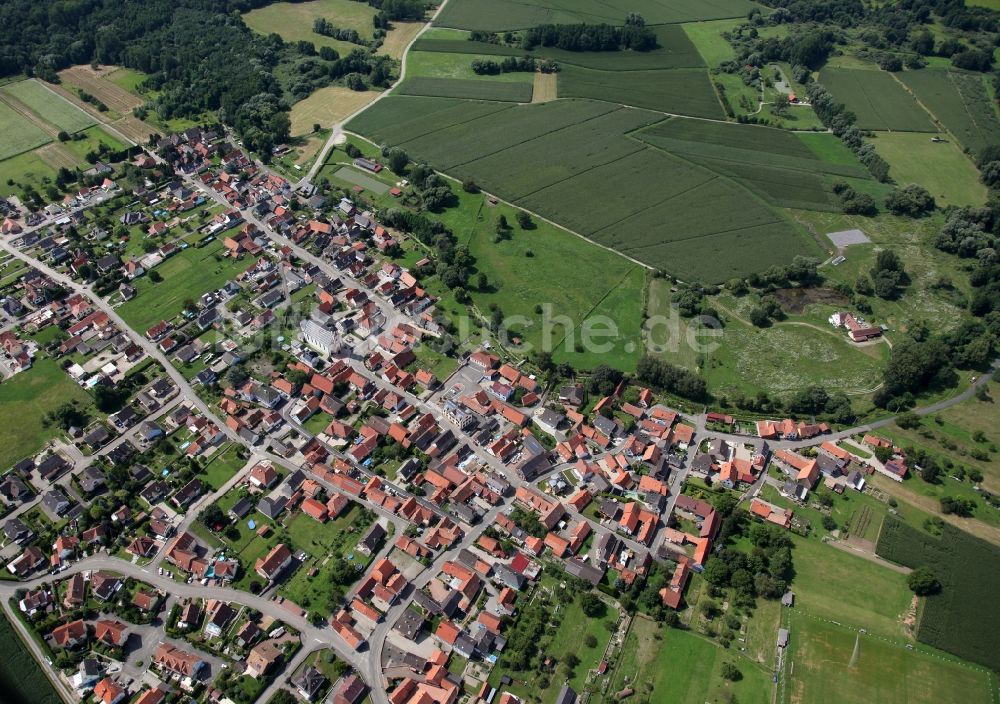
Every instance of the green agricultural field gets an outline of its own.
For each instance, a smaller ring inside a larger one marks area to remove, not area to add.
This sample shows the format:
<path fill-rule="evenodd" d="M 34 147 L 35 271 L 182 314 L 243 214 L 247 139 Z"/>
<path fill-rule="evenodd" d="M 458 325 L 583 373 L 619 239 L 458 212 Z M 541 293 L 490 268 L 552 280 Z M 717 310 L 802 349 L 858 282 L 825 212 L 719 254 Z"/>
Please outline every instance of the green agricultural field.
<path fill-rule="evenodd" d="M 858 127 L 862 129 L 922 132 L 932 132 L 937 131 L 927 114 L 916 101 L 890 73 L 877 70 L 864 70 L 827 67 L 820 72 L 819 80 L 835 98 L 856 114 Z"/>
<path fill-rule="evenodd" d="M 40 355 L 35 361 L 31 369 L 21 372 L 0 384 L 0 463 L 0 468 L 6 469 L 19 460 L 40 450 L 47 441 L 60 435 L 62 431 L 56 426 L 46 427 L 43 421 L 46 414 L 64 403 L 75 402 L 93 414 L 92 398 L 50 359 Z"/>
<path fill-rule="evenodd" d="M 940 207 L 955 206 L 981 206 L 986 202 L 987 188 L 980 180 L 976 167 L 956 143 L 949 141 L 933 143 L 927 133 L 886 132 L 877 134 L 873 142 L 878 153 L 889 163 L 893 180 L 900 184 L 917 183 L 928 189 Z"/>
<path fill-rule="evenodd" d="M 619 701 L 613 694 L 631 686 L 636 692 L 628 701 L 644 704 L 667 702 L 674 704 L 702 704 L 706 702 L 738 701 L 742 704 L 766 704 L 771 701 L 771 685 L 769 673 L 736 652 L 735 648 L 727 650 L 705 638 L 688 631 L 666 628 L 641 614 L 635 617 L 611 675 L 611 680 L 604 696 L 595 700 L 604 704 Z M 720 671 L 723 662 L 735 664 L 743 676 L 738 682 L 730 682 L 722 678 Z"/>
<path fill-rule="evenodd" d="M 966 148 L 976 155 L 987 146 L 1000 143 L 1000 125 L 983 81 L 983 77 L 978 74 L 964 73 L 955 71 L 922 70 L 904 72 L 900 77 L 920 102 Z"/>
<path fill-rule="evenodd" d="M 451 0 L 436 18 L 435 25 L 470 30 L 490 30 L 499 31 L 523 29 L 540 24 L 602 23 L 622 24 L 628 12 L 638 12 L 651 25 L 737 17 L 744 17 L 755 5 L 745 0 L 676 0 L 666 3 L 655 0 L 533 0 L 529 2 L 514 0 Z"/>
<path fill-rule="evenodd" d="M 871 633 L 895 638 L 904 636 L 903 619 L 910 605 L 912 594 L 907 587 L 905 575 L 823 543 L 815 535 L 808 538 L 793 536 L 793 559 L 795 576 L 791 586 L 796 596 L 796 609 L 815 617 L 836 620 L 848 625 L 866 629 Z"/>
<path fill-rule="evenodd" d="M 191 247 L 166 260 L 155 269 L 164 279 L 159 283 L 152 283 L 148 274 L 135 281 L 137 296 L 119 307 L 118 312 L 132 328 L 142 332 L 163 320 L 170 320 L 181 312 L 187 299 L 197 299 L 201 294 L 220 287 L 252 264 L 249 260 L 237 260 L 222 256 L 222 242 L 216 242 L 203 248 Z"/>
<path fill-rule="evenodd" d="M 588 98 L 655 110 L 666 113 L 718 119 L 724 119 L 725 115 L 710 81 L 707 71 L 696 69 L 680 69 L 661 71 L 600 71 L 571 66 L 563 66 L 559 75 L 559 97 Z"/>
<path fill-rule="evenodd" d="M 660 120 L 660 115 L 642 110 L 619 109 L 535 138 L 454 167 L 455 175 L 460 178 L 471 177 L 482 187 L 491 192 L 503 193 L 512 200 L 518 201 L 548 186 L 597 167 L 612 163 L 643 150 L 642 143 L 622 138 L 623 134 Z M 534 164 L 533 169 L 524 169 L 526 163 Z"/>
<path fill-rule="evenodd" d="M 656 121 L 655 114 L 594 101 L 562 100 L 483 113 L 479 102 L 468 103 L 470 115 L 463 120 L 461 105 L 447 100 L 438 107 L 420 98 L 413 109 L 427 120 L 418 128 L 415 118 L 394 123 L 392 119 L 407 114 L 405 97 L 380 101 L 348 125 L 378 143 L 402 146 L 412 158 L 427 162 L 459 178 L 471 177 L 491 192 L 643 262 L 689 278 L 715 282 L 792 260 L 797 254 L 819 254 L 794 225 L 735 180 L 658 149 L 646 148 L 625 134 Z M 806 156 L 813 155 L 792 137 L 792 143 Z M 849 166 L 824 165 L 825 169 L 851 171 Z M 822 164 L 814 158 L 806 163 Z"/>
<path fill-rule="evenodd" d="M 992 597 L 1000 572 L 1000 549 L 948 524 L 944 525 L 941 537 L 935 538 L 897 520 L 886 520 L 877 548 L 878 554 L 892 561 L 914 568 L 926 566 L 931 568 L 942 585 L 940 593 L 926 597 L 917 633 L 920 641 L 996 670 L 1000 665 L 1000 653 L 991 645 L 1000 626 L 1000 610 L 983 607 Z"/>
<path fill-rule="evenodd" d="M 395 90 L 396 94 L 406 95 L 472 99 L 477 100 L 490 100 L 506 102 L 530 103 L 533 90 L 532 83 L 470 79 L 415 77 L 406 79 Z"/>
<path fill-rule="evenodd" d="M 489 83 L 497 82 L 532 83 L 535 75 L 529 72 L 512 72 L 480 76 L 473 71 L 471 65 L 474 60 L 487 60 L 500 61 L 504 57 L 485 53 L 480 54 L 472 53 L 449 52 L 441 50 L 420 51 L 412 50 L 407 57 L 407 78 L 438 78 L 459 79 Z M 460 46 L 471 42 L 454 41 L 448 43 Z"/>
<path fill-rule="evenodd" d="M 356 30 L 362 38 L 370 40 L 373 35 L 373 18 L 377 11 L 366 3 L 349 0 L 308 0 L 304 2 L 279 2 L 255 9 L 243 15 L 244 22 L 252 29 L 263 34 L 277 33 L 287 42 L 308 41 L 319 47 L 328 45 L 343 55 L 350 53 L 357 45 L 333 39 L 313 32 L 314 19 L 321 17 L 327 19 L 336 27 Z"/>
<path fill-rule="evenodd" d="M 569 51 L 540 46 L 528 52 L 514 45 L 470 41 L 470 34 L 455 32 L 455 36 L 447 37 L 424 36 L 417 40 L 408 59 L 407 71 L 409 75 L 413 67 L 414 55 L 432 52 L 454 54 L 470 54 L 493 58 L 528 55 L 542 59 L 552 59 L 561 65 L 568 64 L 588 68 L 612 71 L 645 70 L 704 67 L 705 62 L 680 25 L 663 25 L 654 28 L 659 46 L 651 51 L 587 52 Z M 477 56 L 469 56 L 465 59 L 467 64 Z M 416 75 L 424 75 L 417 69 Z"/>
<path fill-rule="evenodd" d="M 508 149 L 528 141 L 595 118 L 615 110 L 613 105 L 591 101 L 560 101 L 549 103 L 519 106 L 466 120 L 433 131 L 425 131 L 421 136 L 404 141 L 388 138 L 387 143 L 405 148 L 411 157 L 425 160 L 437 167 L 444 170 Z M 350 128 L 358 127 L 361 133 L 370 136 L 365 127 L 368 114 L 382 112 L 381 101 L 349 124 Z M 423 128 L 429 130 L 430 123 Z"/>
<path fill-rule="evenodd" d="M 828 164 L 854 166 L 859 163 L 857 158 L 851 150 L 845 146 L 841 140 L 831 133 L 798 133 L 794 135 L 816 156 Z"/>
<path fill-rule="evenodd" d="M 687 23 L 681 26 L 697 49 L 707 65 L 713 67 L 735 58 L 735 52 L 731 44 L 723 37 L 721 33 L 731 30 L 742 22 L 742 19 L 724 19 L 718 20 Z"/>
<path fill-rule="evenodd" d="M 51 137 L 43 130 L 5 103 L 0 100 L 0 134 L 3 134 L 3 140 L 0 146 L 0 160 L 5 160 L 11 157 L 28 151 L 51 141 Z M 6 178 L 2 180 L 5 186 Z"/>
<path fill-rule="evenodd" d="M 6 615 L 4 612 L 0 616 L 0 640 L 3 644 L 3 648 L 0 652 L 0 687 L 11 700 L 17 702 L 31 702 L 35 704 L 60 704 L 63 700 L 56 692 L 38 663 L 24 644 Z"/>
<path fill-rule="evenodd" d="M 434 53 L 459 54 L 467 54 L 494 57 L 521 56 L 526 55 L 526 51 L 514 45 L 500 44 L 471 40 L 471 33 L 459 30 L 432 28 L 419 37 L 413 44 L 408 60 L 407 72 L 410 72 L 413 54 Z M 472 61 L 475 56 L 469 56 L 467 60 Z"/>
<path fill-rule="evenodd" d="M 513 109 L 513 105 L 485 102 L 475 102 L 453 99 L 401 96 L 387 96 L 348 123 L 348 129 L 359 132 L 378 144 L 400 145 L 423 136 L 482 117 Z"/>
<path fill-rule="evenodd" d="M 991 676 L 983 669 L 942 657 L 936 653 L 906 649 L 904 642 L 893 642 L 849 628 L 812 618 L 793 609 L 789 613 L 790 642 L 787 655 L 788 661 L 779 690 L 779 702 L 793 704 L 829 701 L 841 704 L 866 704 L 872 702 L 891 704 L 993 704 Z"/>
<path fill-rule="evenodd" d="M 824 178 L 825 174 L 862 179 L 870 178 L 867 171 L 856 159 L 847 163 L 825 160 L 792 133 L 782 130 L 764 127 L 680 119 L 675 118 L 638 132 L 635 136 L 647 143 L 700 164 L 722 175 L 729 176 L 778 206 L 826 210 L 840 210 L 831 197 Z"/>
<path fill-rule="evenodd" d="M 4 85 L 0 90 L 21 103 L 43 120 L 64 131 L 74 133 L 96 124 L 97 120 L 59 95 L 35 80 L 26 80 L 20 82 Z"/>

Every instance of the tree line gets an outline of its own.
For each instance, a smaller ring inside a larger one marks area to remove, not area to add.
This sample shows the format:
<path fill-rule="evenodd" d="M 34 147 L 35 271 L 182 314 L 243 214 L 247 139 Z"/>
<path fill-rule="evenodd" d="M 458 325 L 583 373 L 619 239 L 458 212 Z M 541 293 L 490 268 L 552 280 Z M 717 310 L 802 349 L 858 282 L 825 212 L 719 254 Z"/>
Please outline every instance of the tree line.
<path fill-rule="evenodd" d="M 472 71 L 478 75 L 498 75 L 502 73 L 523 72 L 529 72 L 554 73 L 558 71 L 558 65 L 552 60 L 536 60 L 534 57 L 525 57 L 508 57 L 498 61 L 491 59 L 474 59 L 471 63 Z"/>
<path fill-rule="evenodd" d="M 656 34 L 653 30 L 636 21 L 622 26 L 606 24 L 544 24 L 527 29 L 523 35 L 520 45 L 529 52 L 538 46 L 559 48 L 566 51 L 583 52 L 609 52 L 626 50 L 643 51 L 650 51 L 658 46 Z"/>

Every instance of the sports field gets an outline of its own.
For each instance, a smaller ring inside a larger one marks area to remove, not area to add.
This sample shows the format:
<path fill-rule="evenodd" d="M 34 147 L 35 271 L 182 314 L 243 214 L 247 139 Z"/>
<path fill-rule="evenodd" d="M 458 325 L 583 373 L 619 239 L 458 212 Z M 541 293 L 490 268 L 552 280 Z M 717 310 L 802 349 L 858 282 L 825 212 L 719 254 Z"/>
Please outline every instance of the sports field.
<path fill-rule="evenodd" d="M 684 630 L 666 628 L 640 614 L 634 620 L 611 675 L 610 685 L 605 695 L 592 701 L 607 703 L 620 701 L 614 695 L 630 685 L 636 693 L 625 701 L 647 704 L 666 702 L 673 704 L 702 704 L 706 702 L 738 701 L 742 704 L 768 704 L 771 700 L 771 683 L 769 674 L 736 652 L 736 648 L 726 650 L 706 638 Z M 735 664 L 743 676 L 738 682 L 729 682 L 721 677 L 720 668 L 725 661 Z"/>
<path fill-rule="evenodd" d="M 0 143 L 0 161 L 35 148 L 51 141 L 51 137 L 39 127 L 5 103 L 0 100 L 0 134 L 4 135 Z"/>
<path fill-rule="evenodd" d="M 940 120 L 962 145 L 974 154 L 978 154 L 984 147 L 1000 143 L 1000 125 L 981 76 L 977 74 L 953 71 L 922 70 L 904 72 L 900 77 L 917 98 L 936 119 Z"/>
<path fill-rule="evenodd" d="M 954 141 L 932 142 L 930 135 L 923 133 L 891 132 L 879 132 L 873 142 L 879 155 L 889 163 L 893 179 L 900 184 L 918 183 L 926 188 L 934 196 L 939 207 L 956 206 L 980 206 L 986 201 L 987 189 L 979 178 L 979 174 L 974 164 Z"/>
<path fill-rule="evenodd" d="M 498 31 L 522 29 L 542 24 L 605 23 L 621 25 L 629 12 L 640 13 L 650 25 L 685 22 L 734 17 L 744 17 L 755 5 L 745 0 L 673 0 L 667 3 L 656 0 L 537 0 L 529 4 L 515 0 L 450 0 L 435 21 L 435 25 L 471 30 L 489 30 Z"/>
<path fill-rule="evenodd" d="M 861 634 L 855 628 L 840 626 L 814 618 L 793 609 L 787 612 L 790 641 L 787 651 L 788 663 L 779 690 L 779 702 L 791 704 L 808 704 L 825 701 L 841 704 L 867 704 L 872 701 L 884 704 L 992 704 L 994 700 L 990 678 L 985 670 L 918 649 L 908 649 L 903 641 L 891 641 L 869 634 Z"/>
<path fill-rule="evenodd" d="M 495 81 L 449 78 L 409 77 L 397 87 L 396 93 L 404 95 L 475 99 L 506 102 L 529 103 L 532 97 L 532 84 L 528 82 Z"/>
<path fill-rule="evenodd" d="M 304 2 L 279 2 L 255 9 L 243 15 L 244 22 L 253 30 L 263 34 L 278 33 L 286 42 L 311 41 L 316 47 L 329 46 L 343 55 L 350 53 L 358 45 L 333 39 L 313 32 L 314 19 L 321 18 L 329 20 L 336 28 L 355 29 L 363 39 L 370 40 L 373 34 L 373 18 L 377 11 L 366 3 L 352 0 L 308 0 Z"/>
<path fill-rule="evenodd" d="M 32 79 L 4 85 L 0 90 L 25 106 L 33 113 L 58 129 L 70 133 L 74 133 L 96 124 L 97 120 L 89 115 L 37 81 Z"/>
<path fill-rule="evenodd" d="M 923 132 L 937 131 L 927 113 L 890 73 L 882 71 L 827 67 L 820 72 L 819 81 L 838 100 L 857 116 L 857 125 L 860 129 Z"/>
<path fill-rule="evenodd" d="M 793 556 L 795 575 L 791 585 L 796 595 L 796 607 L 816 617 L 837 620 L 856 627 L 865 628 L 871 633 L 892 638 L 904 636 L 903 619 L 910 605 L 912 594 L 906 585 L 906 575 L 823 543 L 814 535 L 807 538 L 793 536 L 794 545 Z"/>
<path fill-rule="evenodd" d="M 498 109 L 484 108 L 485 103 L 432 102 L 396 96 L 380 101 L 348 125 L 378 143 L 404 147 L 412 158 L 424 160 L 458 178 L 472 177 L 486 189 L 639 260 L 687 278 L 720 281 L 816 251 L 790 222 L 735 180 L 627 137 L 626 133 L 657 121 L 656 114 L 593 101 L 568 100 Z M 566 76 L 559 74 L 560 90 Z"/>
<path fill-rule="evenodd" d="M 130 327 L 141 332 L 146 330 L 162 320 L 170 320 L 181 312 L 187 299 L 196 299 L 204 293 L 218 288 L 251 265 L 252 261 L 220 257 L 223 247 L 220 240 L 202 248 L 190 247 L 171 257 L 154 269 L 164 279 L 158 283 L 152 283 L 148 274 L 134 281 L 138 296 L 118 307 L 118 312 Z"/>

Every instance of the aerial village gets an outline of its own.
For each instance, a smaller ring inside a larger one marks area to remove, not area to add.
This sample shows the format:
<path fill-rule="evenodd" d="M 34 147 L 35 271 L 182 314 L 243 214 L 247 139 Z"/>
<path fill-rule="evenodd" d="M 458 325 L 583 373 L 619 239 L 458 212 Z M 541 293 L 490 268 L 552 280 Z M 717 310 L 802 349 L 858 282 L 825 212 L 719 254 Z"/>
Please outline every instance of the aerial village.
<path fill-rule="evenodd" d="M 153 704 L 163 701 L 266 702 L 281 688 L 303 702 L 422 704 L 527 701 L 513 667 L 522 619 L 542 599 L 588 592 L 624 619 L 620 596 L 656 580 L 656 608 L 691 618 L 685 591 L 712 555 L 724 520 L 716 497 L 727 494 L 755 520 L 790 532 L 811 530 L 799 507 L 812 506 L 815 491 L 864 492 L 873 472 L 901 481 L 909 471 L 905 454 L 879 435 L 848 436 L 808 419 L 742 419 L 683 406 L 626 378 L 597 394 L 586 375 L 561 380 L 485 344 L 446 353 L 437 349 L 446 327 L 417 274 L 385 254 L 408 235 L 383 226 L 355 192 L 329 201 L 308 183 L 295 184 L 257 165 L 225 136 L 194 129 L 162 139 L 151 153 L 139 149 L 124 166 L 99 168 L 99 183 L 33 214 L 5 203 L 4 250 L 27 264 L 24 273 L 2 299 L 4 377 L 45 363 L 77 397 L 97 400 L 64 403 L 51 419 L 65 431 L 43 450 L 1 469 L 3 598 L 54 670 L 58 687 L 87 702 Z M 614 638 L 574 688 L 549 652 L 535 653 L 562 704 L 601 687 L 617 646 Z M 171 293 L 172 263 L 189 258 L 211 272 L 202 291 Z M 846 313 L 835 322 L 860 340 L 879 334 Z"/>

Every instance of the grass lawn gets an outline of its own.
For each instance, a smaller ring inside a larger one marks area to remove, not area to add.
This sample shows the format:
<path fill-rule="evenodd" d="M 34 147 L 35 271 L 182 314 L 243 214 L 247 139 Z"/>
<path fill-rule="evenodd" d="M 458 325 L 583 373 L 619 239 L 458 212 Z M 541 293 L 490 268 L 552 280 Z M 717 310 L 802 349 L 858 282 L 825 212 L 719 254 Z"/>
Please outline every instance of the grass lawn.
<path fill-rule="evenodd" d="M 235 543 L 229 543 L 237 552 L 237 556 L 242 565 L 239 579 L 232 585 L 239 590 L 248 590 L 251 582 L 263 582 L 262 578 L 256 573 L 254 567 L 256 560 L 265 556 L 275 546 L 280 542 L 276 532 L 272 531 L 267 538 L 259 537 L 244 527 L 240 530 L 246 536 L 254 536 L 248 541 L 241 540 Z M 252 512 L 251 517 L 256 521 L 258 528 L 264 522 L 262 514 Z"/>
<path fill-rule="evenodd" d="M 67 402 L 76 401 L 89 411 L 93 411 L 92 398 L 66 375 L 53 360 L 40 356 L 35 361 L 31 369 L 20 373 L 0 384 L 0 468 L 6 469 L 22 458 L 38 451 L 49 440 L 61 434 L 61 430 L 57 426 L 44 427 L 43 420 L 46 413 Z"/>
<path fill-rule="evenodd" d="M 665 628 L 641 614 L 635 618 L 611 676 L 611 682 L 604 697 L 595 700 L 601 702 L 615 702 L 614 693 L 630 685 L 636 692 L 628 701 L 644 704 L 667 702 L 674 704 L 697 704 L 738 701 L 742 704 L 765 704 L 770 702 L 770 674 L 733 651 L 727 652 L 715 643 L 692 632 Z M 720 669 L 723 662 L 734 663 L 744 676 L 738 682 L 729 682 L 720 677 Z"/>
<path fill-rule="evenodd" d="M 979 180 L 979 174 L 974 164 L 954 141 L 932 142 L 930 135 L 923 133 L 886 132 L 877 134 L 873 142 L 879 154 L 888 161 L 893 179 L 901 185 L 916 183 L 925 187 L 935 198 L 939 206 L 980 206 L 985 202 L 988 188 Z"/>
<path fill-rule="evenodd" d="M 640 268 L 622 257 L 602 249 L 545 222 L 536 220 L 532 229 L 522 230 L 516 223 L 516 209 L 502 204 L 491 206 L 481 194 L 468 194 L 457 188 L 460 206 L 442 212 L 440 219 L 453 230 L 461 244 L 466 244 L 476 261 L 471 281 L 474 285 L 480 272 L 486 275 L 489 284 L 484 291 L 470 285 L 469 292 L 477 309 L 488 317 L 491 303 L 497 305 L 509 320 L 514 316 L 523 316 L 523 322 L 508 324 L 509 337 L 520 336 L 525 342 L 535 346 L 544 344 L 543 315 L 537 312 L 539 306 L 548 311 L 550 348 L 556 361 L 566 361 L 580 368 L 589 368 L 609 359 L 621 369 L 633 370 L 640 353 L 644 273 Z M 607 315 L 618 324 L 618 337 L 611 340 L 613 348 L 603 354 L 577 350 L 571 342 L 566 344 L 567 328 L 556 321 L 563 315 L 573 321 L 577 341 L 582 323 L 593 313 Z M 495 225 L 502 213 L 512 228 L 508 239 L 495 243 Z M 439 287 L 435 294 L 444 293 L 436 280 L 428 283 Z"/>
<path fill-rule="evenodd" d="M 858 444 L 846 440 L 839 442 L 839 446 L 847 450 L 853 454 L 864 459 L 868 459 L 872 457 L 872 453 L 862 447 Z"/>
<path fill-rule="evenodd" d="M 33 151 L 28 151 L 0 161 L 0 196 L 7 196 L 21 193 L 24 186 L 30 185 L 37 191 L 44 194 L 45 185 L 54 182 L 57 171 L 44 161 Z M 4 105 L 0 102 L 0 122 L 2 122 Z M 14 181 L 14 185 L 7 185 L 10 180 Z M 5 139 L 4 145 L 8 144 Z"/>
<path fill-rule="evenodd" d="M 97 150 L 100 144 L 104 144 L 116 151 L 124 149 L 125 145 L 121 141 L 109 134 L 99 126 L 93 126 L 77 134 L 76 137 L 83 136 L 83 139 L 74 139 L 62 144 L 78 158 L 81 163 L 85 162 L 87 153 Z"/>
<path fill-rule="evenodd" d="M 137 70 L 122 67 L 107 75 L 105 79 L 116 85 L 134 94 L 139 94 L 138 86 L 148 78 L 148 74 Z"/>
<path fill-rule="evenodd" d="M 816 617 L 835 620 L 890 637 L 903 637 L 902 618 L 910 605 L 912 594 L 907 587 L 905 575 L 822 543 L 817 537 L 804 538 L 794 535 L 793 561 L 795 576 L 791 586 L 796 595 L 796 608 Z"/>
<path fill-rule="evenodd" d="M 247 462 L 238 456 L 238 449 L 234 444 L 222 451 L 217 451 L 204 469 L 205 473 L 203 479 L 213 490 L 217 490 L 233 477 Z"/>
<path fill-rule="evenodd" d="M 707 355 L 703 373 L 713 391 L 752 393 L 764 390 L 773 394 L 786 394 L 813 384 L 819 384 L 832 391 L 843 391 L 853 394 L 872 393 L 880 383 L 882 367 L 888 356 L 888 347 L 884 345 L 861 348 L 851 346 L 844 337 L 805 325 L 781 323 L 760 330 L 724 314 L 727 320 L 716 352 Z"/>
<path fill-rule="evenodd" d="M 1000 384 L 992 382 L 987 386 L 990 400 L 984 401 L 972 398 L 923 420 L 921 429 L 905 430 L 894 425 L 886 430 L 902 444 L 921 446 L 941 459 L 949 459 L 957 464 L 978 469 L 983 473 L 985 488 L 1000 493 L 1000 458 L 991 448 L 998 447 L 1000 440 Z M 969 456 L 969 452 L 976 449 L 988 452 L 989 459 L 985 461 L 977 460 Z M 983 440 L 977 441 L 972 437 L 981 431 Z M 930 432 L 931 438 L 925 437 L 924 432 Z"/>
<path fill-rule="evenodd" d="M 444 383 L 447 378 L 458 368 L 458 360 L 453 357 L 447 356 L 436 351 L 426 344 L 420 344 L 413 349 L 416 355 L 416 361 L 412 366 L 412 370 L 423 368 L 432 372 L 437 378 L 440 383 Z"/>
<path fill-rule="evenodd" d="M 359 578 L 372 558 L 355 551 L 355 546 L 368 522 L 362 520 L 361 508 L 353 502 L 349 509 L 336 519 L 321 523 L 301 512 L 288 523 L 287 528 L 292 544 L 296 550 L 304 550 L 310 557 L 280 589 L 282 594 L 303 608 L 327 609 L 336 587 L 330 575 L 333 566 L 328 560 L 335 555 L 343 556 L 356 565 Z M 319 570 L 315 576 L 309 577 L 312 568 Z"/>
<path fill-rule="evenodd" d="M 966 664 L 923 647 L 911 651 L 903 644 L 870 635 L 859 635 L 855 630 L 814 619 L 793 609 L 789 611 L 790 642 L 787 667 L 794 669 L 779 688 L 779 702 L 792 704 L 827 701 L 845 704 L 876 702 L 883 704 L 985 704 L 994 702 L 992 679 L 984 669 Z"/>
<path fill-rule="evenodd" d="M 155 269 L 164 279 L 159 283 L 153 283 L 148 274 L 135 281 L 137 296 L 120 307 L 118 312 L 132 328 L 142 332 L 163 320 L 170 320 L 182 311 L 186 299 L 196 299 L 206 292 L 220 287 L 252 264 L 250 259 L 235 260 L 221 255 L 223 248 L 221 241 L 216 241 L 203 248 L 192 247 L 182 251 L 162 263 Z"/>
<path fill-rule="evenodd" d="M 321 17 L 328 20 L 336 27 L 346 29 L 356 29 L 363 39 L 371 39 L 373 34 L 373 20 L 376 10 L 367 4 L 350 0 L 310 0 L 305 2 L 281 2 L 253 10 L 243 16 L 245 23 L 252 29 L 263 34 L 277 33 L 287 42 L 305 41 L 312 42 L 316 47 L 329 46 L 345 56 L 358 46 L 350 43 L 336 40 L 313 32 L 314 19 Z"/>

